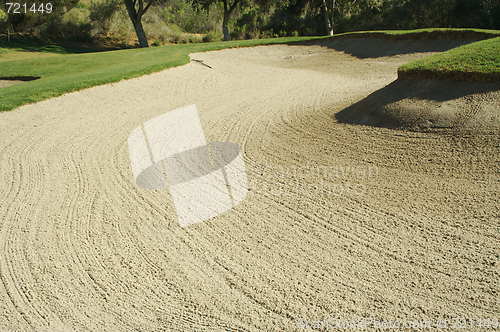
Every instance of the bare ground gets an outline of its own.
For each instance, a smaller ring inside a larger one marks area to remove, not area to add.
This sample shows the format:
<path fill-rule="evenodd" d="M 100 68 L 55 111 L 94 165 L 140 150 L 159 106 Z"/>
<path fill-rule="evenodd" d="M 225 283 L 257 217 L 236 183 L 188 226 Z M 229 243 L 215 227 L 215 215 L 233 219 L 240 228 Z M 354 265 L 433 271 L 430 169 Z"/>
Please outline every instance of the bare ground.
<path fill-rule="evenodd" d="M 398 101 L 382 93 L 387 102 L 365 111 L 359 105 L 394 82 L 398 65 L 469 41 L 459 40 L 415 41 L 389 41 L 360 39 L 350 43 L 289 46 L 284 45 L 228 50 L 191 55 L 212 66 L 212 70 L 195 62 L 151 75 L 82 91 L 0 114 L 0 251 L 0 331 L 291 331 L 300 330 L 302 319 L 315 320 L 375 318 L 382 321 L 436 321 L 455 317 L 500 318 L 500 142 L 498 130 L 428 132 L 404 130 L 402 121 L 387 129 L 380 117 L 382 107 Z M 136 126 L 162 113 L 195 103 L 208 141 L 227 141 L 239 144 L 244 155 L 250 192 L 244 202 L 221 216 L 181 229 L 168 191 L 150 191 L 134 186 L 126 138 Z M 363 126 L 364 112 L 374 113 L 375 121 Z M 423 105 L 443 102 L 415 98 Z M 411 116 L 411 106 L 405 114 L 400 106 L 398 115 Z M 495 100 L 494 89 L 485 100 Z M 419 119 L 432 112 L 424 110 Z"/>

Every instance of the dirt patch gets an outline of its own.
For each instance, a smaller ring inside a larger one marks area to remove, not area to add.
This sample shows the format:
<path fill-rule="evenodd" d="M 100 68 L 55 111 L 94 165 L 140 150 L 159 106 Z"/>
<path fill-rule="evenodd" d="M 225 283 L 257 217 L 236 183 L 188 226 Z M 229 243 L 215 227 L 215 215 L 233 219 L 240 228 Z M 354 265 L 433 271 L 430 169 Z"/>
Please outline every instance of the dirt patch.
<path fill-rule="evenodd" d="M 394 83 L 398 65 L 428 55 L 393 43 L 392 56 L 356 57 L 365 50 L 361 44 L 349 53 L 325 45 L 256 47 L 195 54 L 191 58 L 202 60 L 212 68 L 194 62 L 151 75 L 72 93 L 0 114 L 0 265 L 0 330 L 11 331 L 180 331 L 295 331 L 311 321 L 357 321 L 364 318 L 404 323 L 428 321 L 432 326 L 449 317 L 485 318 L 500 317 L 500 230 L 499 226 L 500 142 L 498 134 L 461 135 L 414 132 L 339 122 L 334 115 Z M 250 193 L 235 209 L 191 227 L 180 228 L 169 191 L 141 189 L 135 185 L 130 164 L 127 140 L 131 130 L 158 115 L 191 104 L 196 104 L 207 141 L 238 143 L 243 154 Z"/>

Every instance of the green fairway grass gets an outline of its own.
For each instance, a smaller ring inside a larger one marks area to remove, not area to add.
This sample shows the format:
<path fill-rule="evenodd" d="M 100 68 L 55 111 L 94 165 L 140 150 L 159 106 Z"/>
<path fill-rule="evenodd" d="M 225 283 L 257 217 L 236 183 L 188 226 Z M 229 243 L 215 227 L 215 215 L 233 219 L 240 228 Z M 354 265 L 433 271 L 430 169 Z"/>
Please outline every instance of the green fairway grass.
<path fill-rule="evenodd" d="M 453 79 L 458 81 L 481 82 L 500 82 L 500 37 L 481 41 L 455 48 L 445 52 L 420 59 L 404 65 L 398 68 L 398 78 L 419 78 L 442 79 Z"/>
<path fill-rule="evenodd" d="M 0 42 L 0 67 L 2 62 L 14 60 L 21 60 L 53 56 L 60 54 L 73 54 L 95 52 L 100 50 L 70 47 L 64 47 L 56 45 L 51 45 L 36 43 L 5 42 Z"/>

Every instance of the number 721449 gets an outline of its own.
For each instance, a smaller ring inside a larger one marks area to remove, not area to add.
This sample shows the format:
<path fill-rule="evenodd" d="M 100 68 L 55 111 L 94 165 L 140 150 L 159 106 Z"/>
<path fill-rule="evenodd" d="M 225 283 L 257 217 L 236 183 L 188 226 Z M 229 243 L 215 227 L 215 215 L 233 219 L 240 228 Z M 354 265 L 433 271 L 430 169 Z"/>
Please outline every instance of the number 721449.
<path fill-rule="evenodd" d="M 6 3 L 5 6 L 6 4 L 7 13 L 19 14 L 23 13 L 25 14 L 30 12 L 35 13 L 39 12 L 48 14 L 52 12 L 53 8 L 51 3 L 41 3 L 40 5 L 34 4 L 36 3 L 31 4 L 23 3 L 25 4 L 17 3 Z"/>

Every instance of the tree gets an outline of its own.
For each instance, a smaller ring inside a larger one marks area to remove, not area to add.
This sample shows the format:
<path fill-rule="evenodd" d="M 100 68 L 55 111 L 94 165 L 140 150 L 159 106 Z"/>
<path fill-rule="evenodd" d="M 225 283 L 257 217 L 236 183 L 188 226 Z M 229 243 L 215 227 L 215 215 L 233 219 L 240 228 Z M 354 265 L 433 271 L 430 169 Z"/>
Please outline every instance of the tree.
<path fill-rule="evenodd" d="M 231 17 L 234 12 L 238 7 L 242 10 L 251 6 L 256 6 L 260 8 L 264 11 L 267 11 L 274 6 L 282 6 L 288 4 L 290 0 L 187 0 L 192 3 L 193 7 L 197 9 L 203 9 L 209 11 L 210 7 L 214 4 L 220 3 L 223 7 L 223 27 L 224 41 L 229 41 L 229 33 L 228 24 Z"/>
<path fill-rule="evenodd" d="M 191 0 L 194 7 L 198 9 L 202 8 L 208 12 L 211 6 L 212 5 L 218 3 L 222 3 L 223 7 L 223 27 L 224 41 L 229 41 L 229 36 L 228 23 L 230 18 L 234 11 L 241 2 L 241 0 Z"/>
<path fill-rule="evenodd" d="M 327 31 L 327 35 L 334 35 L 334 22 L 333 17 L 335 6 L 336 0 L 331 0 L 331 7 L 329 8 L 327 4 L 327 0 L 322 0 L 322 4 L 323 10 L 326 26 Z M 329 12 L 330 13 L 332 14 L 330 16 Z"/>
<path fill-rule="evenodd" d="M 137 35 L 139 41 L 140 47 L 149 47 L 146 35 L 144 29 L 142 25 L 142 17 L 153 4 L 157 0 L 149 0 L 149 4 L 148 2 L 145 8 L 143 0 L 124 0 L 127 10 L 129 16 L 132 22 Z"/>

